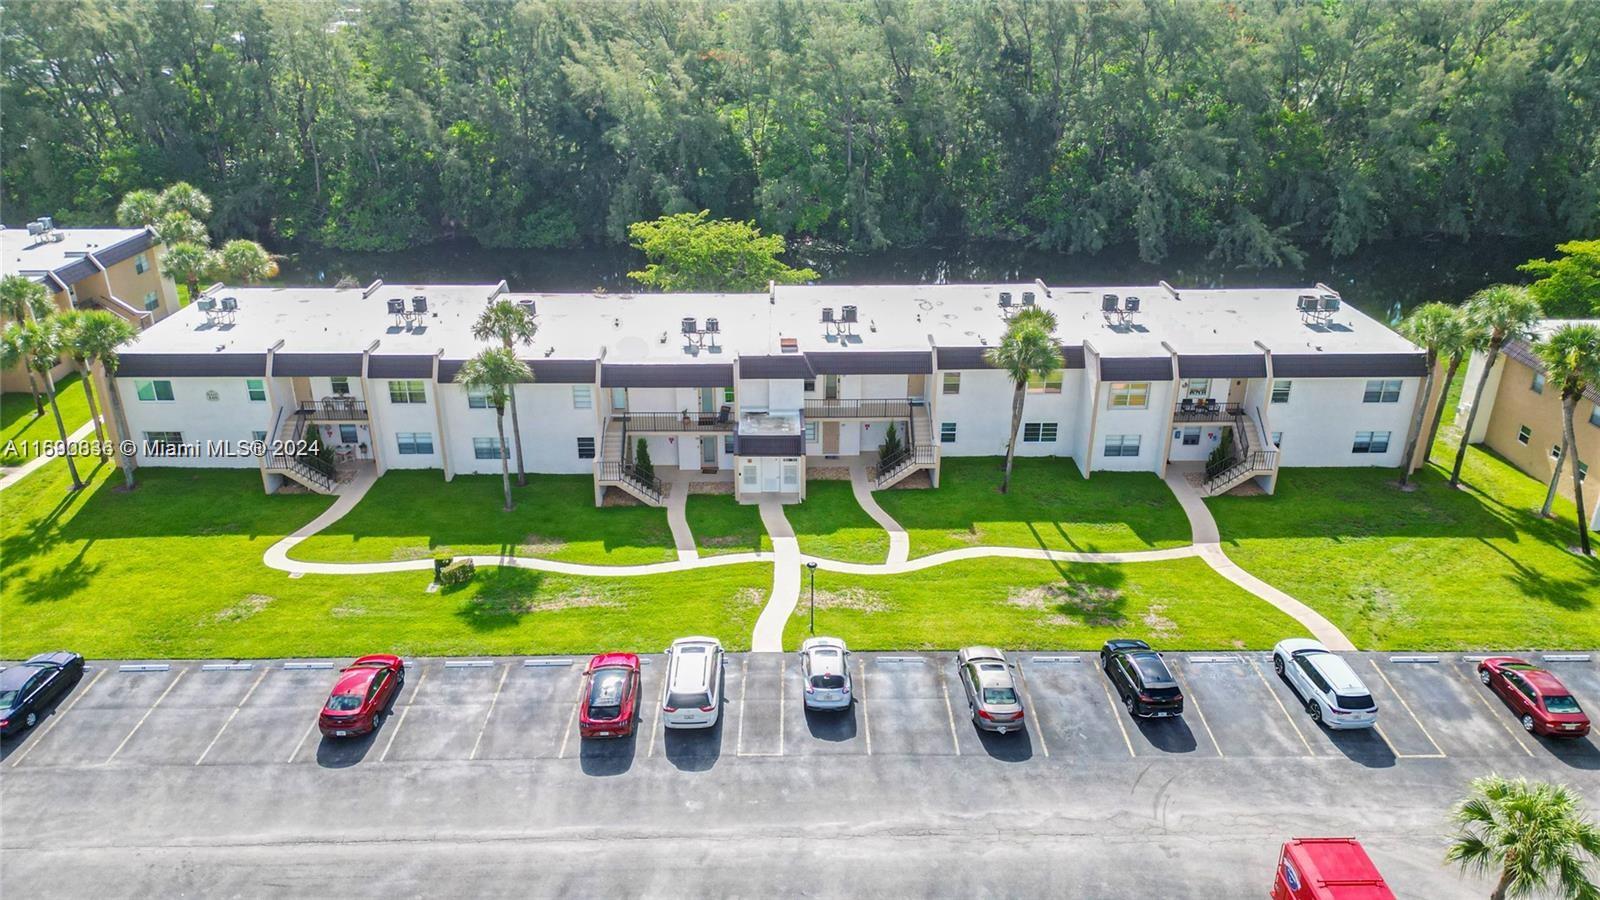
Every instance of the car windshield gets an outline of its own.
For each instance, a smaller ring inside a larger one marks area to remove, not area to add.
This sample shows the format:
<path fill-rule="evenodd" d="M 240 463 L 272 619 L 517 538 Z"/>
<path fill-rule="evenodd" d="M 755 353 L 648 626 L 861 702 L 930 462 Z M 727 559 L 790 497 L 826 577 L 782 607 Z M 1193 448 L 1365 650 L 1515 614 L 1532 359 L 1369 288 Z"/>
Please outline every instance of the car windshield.
<path fill-rule="evenodd" d="M 332 711 L 351 711 L 359 709 L 363 698 L 360 694 L 342 694 L 332 696 L 329 700 L 327 708 Z"/>
<path fill-rule="evenodd" d="M 987 705 L 1008 705 L 1017 703 L 1017 697 L 1013 688 L 983 688 L 983 702 Z"/>
<path fill-rule="evenodd" d="M 709 706 L 710 702 L 708 694 L 703 693 L 672 692 L 667 696 L 666 707 L 674 709 L 699 708 Z"/>
<path fill-rule="evenodd" d="M 1550 713 L 1565 714 L 1573 714 L 1581 712 L 1580 706 L 1571 695 L 1549 695 L 1544 698 L 1545 707 Z"/>
<path fill-rule="evenodd" d="M 1179 688 L 1175 686 L 1148 688 L 1145 692 L 1152 697 L 1159 700 L 1164 700 L 1173 699 L 1182 696 Z"/>
<path fill-rule="evenodd" d="M 1348 710 L 1368 710 L 1377 708 L 1371 695 L 1347 695 L 1341 694 L 1335 696 L 1338 707 Z"/>
<path fill-rule="evenodd" d="M 816 675 L 811 678 L 812 687 L 824 689 L 839 689 L 844 687 L 845 683 L 845 678 L 841 675 L 833 674 L 831 675 L 826 674 L 822 675 Z"/>
<path fill-rule="evenodd" d="M 20 691 L 11 690 L 0 691 L 0 708 L 9 708 L 16 700 Z"/>

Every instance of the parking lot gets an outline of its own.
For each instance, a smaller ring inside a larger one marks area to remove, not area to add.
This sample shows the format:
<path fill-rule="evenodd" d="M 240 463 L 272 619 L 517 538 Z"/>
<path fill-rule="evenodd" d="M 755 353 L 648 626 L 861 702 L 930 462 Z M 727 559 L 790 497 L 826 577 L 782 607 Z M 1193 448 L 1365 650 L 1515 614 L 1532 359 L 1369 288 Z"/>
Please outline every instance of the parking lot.
<path fill-rule="evenodd" d="M 663 875 L 686 827 L 715 840 L 694 843 L 703 894 L 745 894 L 750 849 L 765 843 L 810 894 L 856 893 L 883 878 L 890 894 L 986 888 L 961 862 L 963 851 L 1002 865 L 1030 852 L 1051 857 L 994 893 L 1066 892 L 1074 885 L 1102 885 L 1094 896 L 1219 896 L 1261 889 L 1281 839 L 1315 831 L 1361 836 L 1403 896 L 1452 896 L 1477 890 L 1439 862 L 1446 811 L 1470 778 L 1493 770 L 1571 782 L 1599 802 L 1600 753 L 1589 739 L 1562 744 L 1524 734 L 1508 710 L 1473 677 L 1474 656 L 1359 654 L 1351 661 L 1379 702 L 1377 730 L 1336 734 L 1316 726 L 1264 653 L 1168 654 L 1188 703 L 1183 719 L 1135 721 L 1118 705 L 1092 653 L 1016 652 L 1028 724 L 1020 735 L 981 734 L 972 727 L 950 653 L 857 653 L 851 660 L 857 703 L 845 713 L 808 713 L 793 654 L 729 655 L 721 722 L 705 732 L 665 732 L 657 722 L 664 664 L 658 655 L 644 660 L 641 725 L 629 740 L 581 741 L 575 724 L 583 658 L 408 660 L 407 677 L 382 727 L 367 738 L 323 740 L 314 720 L 336 672 L 332 661 L 98 663 L 32 732 L 0 744 L 0 840 L 7 856 L 0 889 L 21 896 L 80 895 L 144 858 L 124 884 L 131 895 L 167 895 L 187 886 L 180 873 L 232 847 L 225 893 L 266 893 L 265 882 L 307 886 L 320 866 L 369 868 L 354 893 L 416 890 L 434 878 L 429 862 L 477 860 L 469 880 L 537 872 L 553 893 L 578 891 L 589 870 L 572 853 L 612 829 L 636 838 L 629 893 L 676 893 Z M 1600 665 L 1583 653 L 1544 659 L 1590 709 L 1600 709 Z M 93 827 L 37 823 L 28 811 L 39 805 L 71 809 Z M 472 893 L 509 893 L 514 885 L 486 879 Z M 307 864 L 298 874 L 281 871 L 286 853 Z M 363 850 L 327 842 L 351 832 Z M 72 854 L 74 875 L 62 876 L 63 854 Z M 1172 866 L 1145 865 L 1152 852 Z"/>

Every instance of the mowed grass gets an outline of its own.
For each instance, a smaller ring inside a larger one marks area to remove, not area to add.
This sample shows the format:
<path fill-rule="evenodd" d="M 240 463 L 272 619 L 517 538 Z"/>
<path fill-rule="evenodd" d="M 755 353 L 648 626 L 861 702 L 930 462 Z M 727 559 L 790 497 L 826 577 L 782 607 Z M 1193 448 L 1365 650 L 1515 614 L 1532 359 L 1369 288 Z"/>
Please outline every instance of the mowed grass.
<path fill-rule="evenodd" d="M 981 643 L 1011 649 L 1096 649 L 1109 637 L 1141 638 L 1162 649 L 1262 649 L 1285 637 L 1305 635 L 1304 630 L 1285 614 L 1216 575 L 1198 558 L 1123 565 L 1056 564 L 1033 560 L 991 559 L 959 561 L 904 575 L 859 576 L 820 571 L 816 573 L 817 633 L 843 638 L 853 649 L 936 650 Z M 796 648 L 808 634 L 809 593 L 803 588 L 800 604 L 785 630 L 785 647 Z"/>
<path fill-rule="evenodd" d="M 439 554 L 460 555 L 487 554 L 534 557 L 597 565 L 647 564 L 677 559 L 665 509 L 644 507 L 595 507 L 590 476 L 529 475 L 526 487 L 512 486 L 516 509 L 504 512 L 501 479 L 497 476 L 461 475 L 447 483 L 439 471 L 390 471 L 381 477 L 357 506 L 338 522 L 294 548 L 294 558 L 319 561 L 383 561 L 426 558 Z"/>
<path fill-rule="evenodd" d="M 26 391 L 0 394 L 0 466 L 17 466 L 37 456 L 35 441 L 59 441 L 60 436 L 46 396 L 40 393 L 45 405 L 43 415 L 36 415 L 32 394 Z M 57 382 L 57 404 L 68 435 L 89 421 L 88 404 L 79 374 L 73 373 Z"/>
<path fill-rule="evenodd" d="M 1470 448 L 1463 471 L 1464 490 L 1451 489 L 1446 482 L 1455 447 L 1439 442 L 1433 455 L 1435 464 L 1417 472 L 1418 491 L 1407 494 L 1395 489 L 1395 469 L 1284 469 L 1273 497 L 1222 497 L 1207 499 L 1230 557 L 1248 571 L 1319 610 L 1363 648 L 1436 650 L 1600 647 L 1600 561 L 1582 559 L 1566 549 L 1577 542 L 1574 506 L 1559 499 L 1553 521 L 1537 516 L 1545 488 L 1482 448 Z"/>
<path fill-rule="evenodd" d="M 876 493 L 879 504 L 908 531 L 912 557 L 973 545 L 1032 547 L 1081 552 L 1131 551 L 1184 545 L 1190 542 L 1189 524 L 1171 491 L 1154 473 L 1097 472 L 1085 480 L 1070 458 L 1020 458 L 1015 461 L 1010 492 L 999 494 L 1004 459 L 994 457 L 944 459 L 939 488 L 930 490 L 889 490 Z"/>
<path fill-rule="evenodd" d="M 0 536 L 0 657 L 15 659 L 63 647 L 101 658 L 251 658 L 297 656 L 348 656 L 385 650 L 410 655 L 582 653 L 603 650 L 658 651 L 678 635 L 698 633 L 717 635 L 732 649 L 745 649 L 770 584 L 770 567 L 764 564 L 719 567 L 693 574 L 618 578 L 576 578 L 508 568 L 485 568 L 465 587 L 428 594 L 428 572 L 360 576 L 306 576 L 295 580 L 260 563 L 263 550 L 328 507 L 330 499 L 312 495 L 265 496 L 255 471 L 142 469 L 139 489 L 129 494 L 111 489 L 120 479 L 112 466 L 98 466 L 86 490 L 69 496 L 65 466 L 53 463 L 6 491 Z"/>
<path fill-rule="evenodd" d="M 765 530 L 757 506 L 739 504 L 731 494 L 706 494 L 687 496 L 685 514 L 701 556 L 710 556 L 772 550 L 771 541 Z"/>
<path fill-rule="evenodd" d="M 886 560 L 889 547 L 888 533 L 860 507 L 848 481 L 808 480 L 804 502 L 783 507 L 786 517 L 794 530 L 801 552 L 814 556 L 852 562 L 881 563 Z"/>

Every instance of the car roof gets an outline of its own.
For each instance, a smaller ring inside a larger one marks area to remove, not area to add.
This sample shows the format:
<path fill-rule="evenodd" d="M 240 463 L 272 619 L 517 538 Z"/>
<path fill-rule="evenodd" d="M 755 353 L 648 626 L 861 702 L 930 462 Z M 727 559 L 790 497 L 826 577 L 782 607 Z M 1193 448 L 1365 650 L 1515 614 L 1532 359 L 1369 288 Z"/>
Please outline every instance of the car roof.
<path fill-rule="evenodd" d="M 834 675 L 845 674 L 846 669 L 843 643 L 809 647 L 801 651 L 808 657 L 813 675 Z"/>
<path fill-rule="evenodd" d="M 1148 686 L 1164 686 L 1175 685 L 1176 681 L 1160 654 L 1152 650 L 1139 650 L 1124 653 L 1125 657 L 1133 663 L 1142 681 Z"/>
<path fill-rule="evenodd" d="M 605 667 L 621 667 L 631 669 L 637 669 L 639 665 L 638 655 L 631 653 L 604 653 L 595 655 L 588 664 L 591 669 L 597 669 Z"/>
<path fill-rule="evenodd" d="M 674 644 L 678 651 L 672 657 L 669 691 L 676 692 L 696 692 L 709 690 L 713 676 L 714 655 L 705 644 L 690 643 L 684 646 L 682 641 Z"/>
<path fill-rule="evenodd" d="M 1015 687 L 1010 668 L 1003 663 L 984 659 L 976 661 L 975 668 L 979 685 L 983 687 Z"/>
<path fill-rule="evenodd" d="M 1296 655 L 1303 655 L 1317 670 L 1336 692 L 1344 694 L 1355 693 L 1364 694 L 1369 693 L 1364 683 L 1344 659 L 1326 650 L 1311 652 Z"/>
<path fill-rule="evenodd" d="M 1523 670 L 1518 670 L 1522 678 L 1536 688 L 1540 693 L 1551 694 L 1567 694 L 1568 690 L 1558 677 L 1545 669 L 1534 668 Z"/>
<path fill-rule="evenodd" d="M 18 690 L 39 670 L 36 666 L 20 665 L 6 668 L 4 671 L 0 671 L 0 690 Z"/>
<path fill-rule="evenodd" d="M 355 666 L 342 671 L 331 693 L 335 694 L 347 694 L 364 692 L 381 670 L 370 666 Z"/>
<path fill-rule="evenodd" d="M 716 648 L 720 648 L 720 643 L 715 637 L 701 636 L 688 636 L 673 641 L 672 646 L 675 649 L 696 646 L 708 646 Z"/>
<path fill-rule="evenodd" d="M 992 659 L 1004 662 L 1005 658 L 1003 653 L 999 649 L 989 646 L 977 645 L 964 648 L 959 652 L 968 662 L 984 659 Z"/>

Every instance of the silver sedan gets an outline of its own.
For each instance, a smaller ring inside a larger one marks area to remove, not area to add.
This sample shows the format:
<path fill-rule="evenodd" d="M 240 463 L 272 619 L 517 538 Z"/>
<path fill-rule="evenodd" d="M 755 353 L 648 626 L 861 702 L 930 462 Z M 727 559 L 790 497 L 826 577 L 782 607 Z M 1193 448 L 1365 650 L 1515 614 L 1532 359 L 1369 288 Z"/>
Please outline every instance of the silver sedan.
<path fill-rule="evenodd" d="M 965 693 L 974 725 L 980 729 L 1002 734 L 1023 729 L 1024 712 L 1019 691 L 1011 667 L 1000 650 L 990 647 L 976 646 L 960 649 L 957 659 L 959 677 Z"/>
<path fill-rule="evenodd" d="M 804 704 L 807 709 L 836 710 L 849 708 L 853 699 L 851 678 L 848 666 L 849 653 L 843 640 L 828 637 L 813 637 L 804 641 L 799 652 L 801 673 L 804 687 Z"/>

